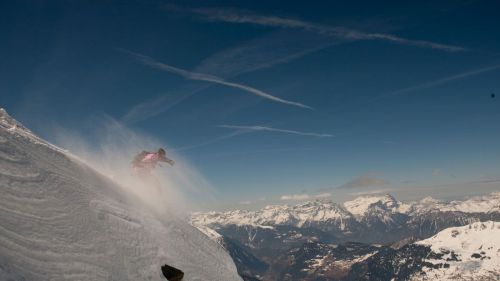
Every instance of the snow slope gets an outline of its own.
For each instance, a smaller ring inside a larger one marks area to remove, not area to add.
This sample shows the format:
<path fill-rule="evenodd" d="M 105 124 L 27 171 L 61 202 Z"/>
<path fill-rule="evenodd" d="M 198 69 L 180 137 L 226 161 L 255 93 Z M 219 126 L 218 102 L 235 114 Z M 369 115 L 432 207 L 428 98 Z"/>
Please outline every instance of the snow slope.
<path fill-rule="evenodd" d="M 487 221 L 489 222 L 477 222 L 466 226 L 449 228 L 442 231 L 432 237 L 415 243 L 416 244 L 430 246 L 432 251 L 437 254 L 429 257 L 426 261 L 436 266 L 424 268 L 425 275 L 419 274 L 415 275 L 412 280 L 500 280 L 500 222 Z"/>
<path fill-rule="evenodd" d="M 185 272 L 185 280 L 241 280 L 231 259 L 222 247 L 193 227 L 169 214 L 154 211 L 141 204 L 137 198 L 124 192 L 121 187 L 60 149 L 42 140 L 9 116 L 4 110 L 0 110 L 0 280 L 166 280 L 161 275 L 161 265 L 166 264 L 177 267 Z"/>

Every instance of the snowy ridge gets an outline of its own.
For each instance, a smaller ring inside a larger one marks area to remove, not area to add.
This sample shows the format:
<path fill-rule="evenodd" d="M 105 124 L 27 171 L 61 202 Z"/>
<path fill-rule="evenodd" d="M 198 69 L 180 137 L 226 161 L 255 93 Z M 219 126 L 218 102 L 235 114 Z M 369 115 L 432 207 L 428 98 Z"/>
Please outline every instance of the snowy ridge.
<path fill-rule="evenodd" d="M 202 232 L 204 234 L 211 239 L 211 240 L 216 241 L 220 244 L 221 241 L 223 237 L 216 231 L 210 228 L 205 226 L 200 225 L 195 227 Z"/>
<path fill-rule="evenodd" d="M 201 225 L 211 226 L 236 225 L 247 225 L 264 228 L 270 228 L 277 225 L 287 225 L 300 227 L 317 222 L 331 222 L 338 223 L 341 229 L 345 228 L 345 220 L 353 217 L 352 215 L 342 207 L 332 202 L 312 201 L 293 206 L 283 205 L 277 205 L 267 206 L 260 210 L 256 211 L 245 211 L 239 210 L 223 212 L 194 213 L 191 218 L 191 223 L 196 226 Z"/>
<path fill-rule="evenodd" d="M 436 266 L 432 267 L 424 267 L 425 275 L 418 273 L 410 280 L 500 280 L 500 222 L 487 221 L 489 222 L 477 222 L 466 226 L 449 228 L 442 231 L 432 237 L 415 243 L 415 244 L 420 245 L 430 246 L 432 251 L 436 254 L 426 260 Z"/>
<path fill-rule="evenodd" d="M 14 119 L 8 114 L 4 108 L 0 108 L 0 129 L 5 130 L 3 131 L 9 132 L 13 135 L 17 137 L 29 139 L 33 143 L 42 145 L 59 152 L 66 152 L 66 151 L 40 138 L 33 133 L 28 128 L 24 127 L 21 123 Z"/>
<path fill-rule="evenodd" d="M 483 213 L 500 212 L 500 192 L 494 192 L 486 196 L 476 196 L 463 201 L 455 201 L 447 202 L 440 200 L 435 199 L 431 197 L 427 197 L 419 201 L 412 204 L 412 212 L 420 213 L 425 212 L 439 212 L 456 211 L 466 213 Z"/>
<path fill-rule="evenodd" d="M 185 280 L 241 280 L 232 261 L 223 248 L 190 225 L 168 214 L 155 212 L 137 202 L 136 198 L 123 192 L 122 188 L 89 167 L 39 138 L 8 115 L 4 110 L 0 110 L 0 223 L 0 280 L 165 280 L 161 275 L 160 267 L 165 263 L 185 271 Z"/>

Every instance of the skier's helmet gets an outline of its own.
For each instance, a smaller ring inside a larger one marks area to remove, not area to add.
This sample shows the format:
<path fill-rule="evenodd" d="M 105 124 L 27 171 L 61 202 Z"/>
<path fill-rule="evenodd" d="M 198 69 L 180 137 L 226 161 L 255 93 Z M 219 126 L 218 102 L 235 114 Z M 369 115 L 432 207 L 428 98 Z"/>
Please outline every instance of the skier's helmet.
<path fill-rule="evenodd" d="M 162 148 L 161 147 L 158 151 L 158 155 L 163 156 L 167 155 L 166 154 L 166 151 Z"/>

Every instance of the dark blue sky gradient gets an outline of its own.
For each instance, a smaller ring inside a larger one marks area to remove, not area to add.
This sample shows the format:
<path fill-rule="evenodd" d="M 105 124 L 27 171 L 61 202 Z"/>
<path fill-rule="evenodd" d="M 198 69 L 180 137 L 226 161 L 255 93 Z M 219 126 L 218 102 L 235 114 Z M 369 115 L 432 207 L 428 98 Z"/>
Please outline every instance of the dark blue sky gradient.
<path fill-rule="evenodd" d="M 409 198 L 420 196 L 419 186 L 428 193 L 430 187 L 451 184 L 458 185 L 447 190 L 449 197 L 459 194 L 469 195 L 500 188 L 473 186 L 467 182 L 500 179 L 500 85 L 500 31 L 499 4 L 495 1 L 458 1 L 420 2 L 356 1 L 307 3 L 275 1 L 246 1 L 236 4 L 232 1 L 3 1 L 0 5 L 0 101 L 9 113 L 43 137 L 54 141 L 51 128 L 60 127 L 85 133 L 95 131 L 94 117 L 106 115 L 158 138 L 187 158 L 217 189 L 222 200 L 241 201 L 278 198 L 285 194 L 330 192 L 334 198 L 382 189 L 391 189 Z M 379 40 L 355 40 L 330 36 L 302 28 L 281 27 L 252 23 L 231 23 L 196 11 L 209 9 L 232 14 L 287 18 L 328 27 L 340 26 L 367 33 L 391 34 L 402 38 L 462 47 L 463 51 L 452 51 Z M 315 108 L 309 110 L 268 100 L 239 89 L 186 78 L 145 65 L 126 51 L 148 56 L 159 62 L 189 71 L 200 72 L 252 87 L 283 99 L 299 102 Z M 262 131 L 226 137 L 235 131 L 218 125 L 263 126 L 305 132 L 333 134 L 335 138 L 323 138 Z M 362 175 L 386 180 L 387 185 L 361 187 L 346 191 L 334 188 Z M 151 110 L 132 114 L 133 109 L 144 103 L 154 104 Z M 499 67 L 469 75 L 465 73 L 498 65 Z M 270 62 L 268 67 L 251 67 L 258 62 Z M 229 53 L 243 50 L 238 57 L 226 57 Z M 460 74 L 465 75 L 440 83 L 435 82 Z M 497 93 L 497 99 L 490 98 L 491 93 Z M 272 62 L 287 57 L 282 63 Z M 447 197 L 444 192 L 435 195 Z"/>

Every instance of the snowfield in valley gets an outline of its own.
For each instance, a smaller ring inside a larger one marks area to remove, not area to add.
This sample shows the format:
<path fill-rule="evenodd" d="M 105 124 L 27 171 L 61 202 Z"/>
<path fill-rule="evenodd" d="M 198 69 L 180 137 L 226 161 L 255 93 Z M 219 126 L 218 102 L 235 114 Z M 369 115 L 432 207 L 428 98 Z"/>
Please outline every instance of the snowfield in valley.
<path fill-rule="evenodd" d="M 415 243 L 415 244 L 420 245 L 430 246 L 432 251 L 438 256 L 429 257 L 426 261 L 436 266 L 434 267 L 424 267 L 424 275 L 419 273 L 414 276 L 411 280 L 500 280 L 500 222 L 487 221 L 489 222 L 477 222 L 466 226 L 449 228 L 444 230 L 432 237 Z"/>

